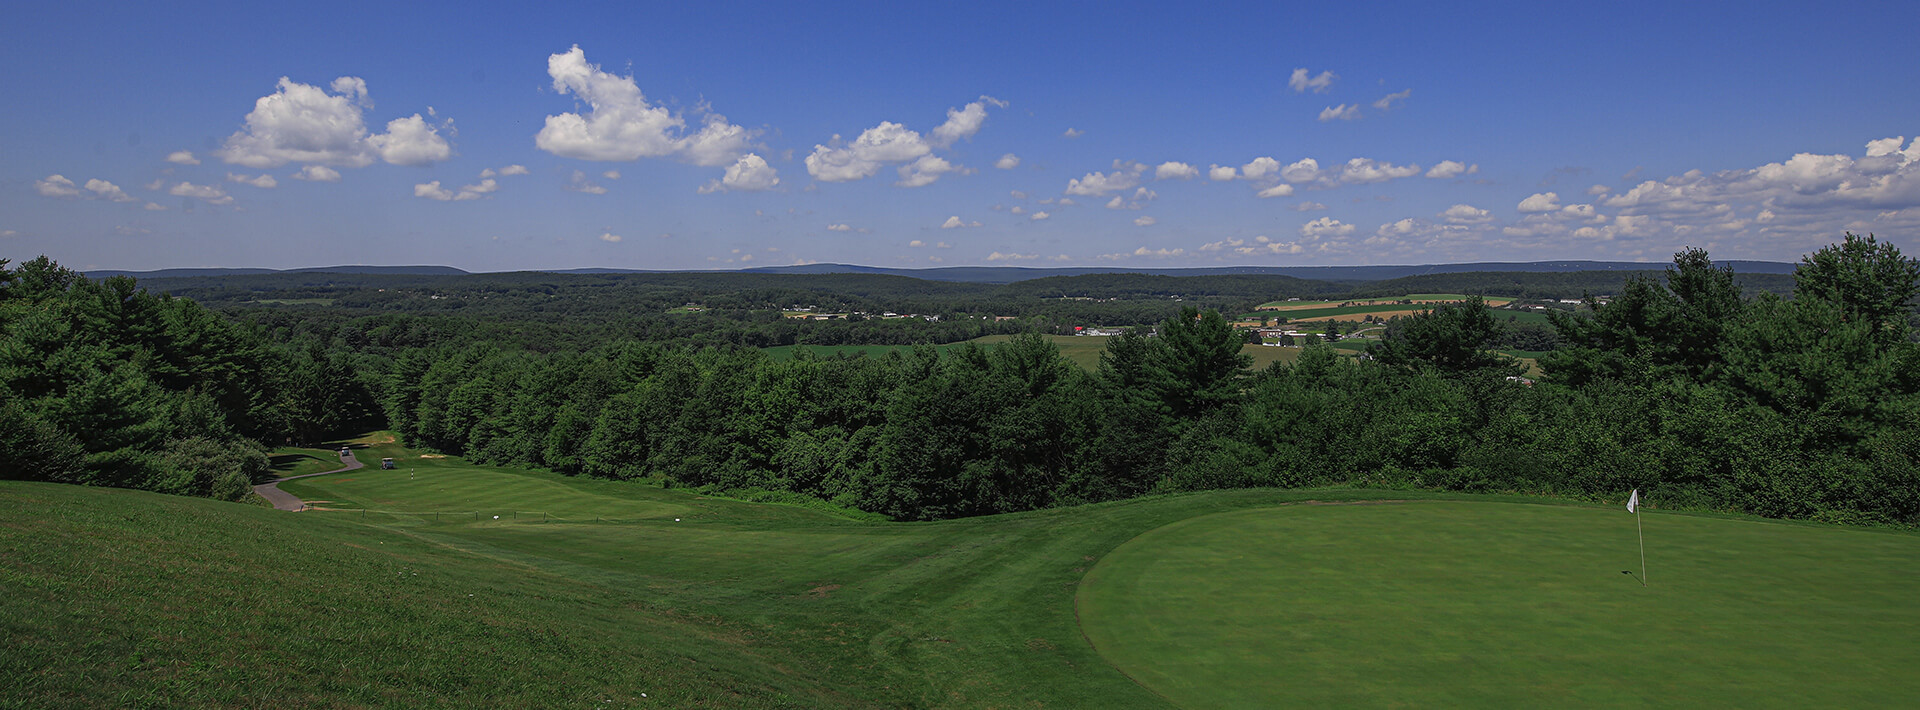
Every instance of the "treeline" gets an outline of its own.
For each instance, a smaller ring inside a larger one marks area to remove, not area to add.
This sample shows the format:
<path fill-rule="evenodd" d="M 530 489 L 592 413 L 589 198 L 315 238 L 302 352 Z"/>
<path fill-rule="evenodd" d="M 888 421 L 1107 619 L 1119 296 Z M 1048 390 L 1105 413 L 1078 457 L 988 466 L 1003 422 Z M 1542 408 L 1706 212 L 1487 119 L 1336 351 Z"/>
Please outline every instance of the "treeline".
<path fill-rule="evenodd" d="M 1505 336 L 1503 323 L 1477 299 L 1397 321 L 1366 358 L 1348 358 L 1327 347 L 1309 347 L 1294 364 L 1248 373 L 1237 335 L 1217 313 L 1186 310 L 1157 328 L 1112 339 L 1096 372 L 1077 370 L 1043 338 L 1026 334 L 995 348 L 964 347 L 943 357 L 928 348 L 871 359 L 798 358 L 777 363 L 753 351 L 627 343 L 580 353 L 537 354 L 486 347 L 407 351 L 396 361 L 382 405 L 407 440 L 487 461 L 545 466 L 565 473 L 736 490 L 784 491 L 903 519 L 947 518 L 1121 498 L 1152 492 L 1256 486 L 1380 485 L 1612 498 L 1637 487 L 1656 505 L 1910 526 L 1920 523 L 1920 357 L 1908 324 L 1920 268 L 1886 244 L 1850 236 L 1802 264 L 1792 298 L 1744 295 L 1732 271 L 1714 268 L 1703 251 L 1682 252 L 1663 278 L 1637 276 L 1610 304 L 1591 303 L 1591 314 L 1553 316 L 1559 349 L 1544 358 L 1545 378 L 1529 382 L 1518 363 L 1488 350 Z"/>
<path fill-rule="evenodd" d="M 1098 274 L 1041 278 L 1007 284 L 953 283 L 875 274 L 659 273 L 621 274 L 558 274 L 534 272 L 448 275 L 302 273 L 151 278 L 143 286 L 201 302 L 231 317 L 262 325 L 277 342 L 310 335 L 330 344 L 336 331 L 348 333 L 347 347 L 358 347 L 355 330 L 402 347 L 457 346 L 481 342 L 546 352 L 587 350 L 621 338 L 693 346 L 877 345 L 946 344 L 986 335 L 1028 331 L 1064 334 L 1076 326 L 1150 326 L 1177 315 L 1183 306 L 1243 314 L 1263 302 L 1293 297 L 1312 299 L 1431 292 L 1451 292 L 1569 298 L 1616 292 L 1628 274 L 1622 272 L 1441 275 L 1357 285 L 1266 275 L 1165 276 L 1137 274 Z M 913 314 L 938 319 L 787 320 L 780 311 L 805 306 L 817 313 Z M 394 331 L 397 319 L 411 319 L 400 338 L 381 338 L 375 329 Z M 695 314 L 679 309 L 687 303 L 703 308 Z"/>
<path fill-rule="evenodd" d="M 968 344 L 944 356 L 927 347 L 871 359 L 798 357 L 778 363 L 756 351 L 680 348 L 631 342 L 583 354 L 534 355 L 477 346 L 458 351 L 409 351 L 396 363 L 385 403 L 390 421 L 409 441 L 491 462 L 545 466 L 566 473 L 625 479 L 662 477 L 677 484 L 793 492 L 902 519 L 947 518 L 1127 497 L 1151 490 L 1165 478 L 1166 450 L 1188 423 L 1236 400 L 1241 340 L 1217 313 L 1199 314 L 1166 322 L 1158 338 L 1134 333 L 1114 340 L 1098 373 L 1088 373 L 1061 356 L 1050 340 L 1029 332 L 991 349 Z"/>
<path fill-rule="evenodd" d="M 1528 299 L 1569 299 L 1618 293 L 1626 282 L 1637 279 L 1664 278 L 1664 273 L 1657 268 L 1644 271 L 1501 272 L 1463 272 L 1410 276 L 1356 285 L 1346 297 L 1357 298 L 1389 297 L 1403 294 L 1424 293 L 1456 293 Z M 1736 282 L 1747 294 L 1772 293 L 1785 296 L 1793 291 L 1793 278 L 1788 274 L 1752 273 L 1735 275 Z"/>
<path fill-rule="evenodd" d="M 236 500 L 268 473 L 268 459 L 260 442 L 314 437 L 346 419 L 377 416 L 370 393 L 347 356 L 312 347 L 304 350 L 274 347 L 255 330 L 230 322 L 193 301 L 149 294 L 127 276 L 91 281 L 42 257 L 13 268 L 0 259 L 0 478 L 50 481 L 132 488 Z"/>

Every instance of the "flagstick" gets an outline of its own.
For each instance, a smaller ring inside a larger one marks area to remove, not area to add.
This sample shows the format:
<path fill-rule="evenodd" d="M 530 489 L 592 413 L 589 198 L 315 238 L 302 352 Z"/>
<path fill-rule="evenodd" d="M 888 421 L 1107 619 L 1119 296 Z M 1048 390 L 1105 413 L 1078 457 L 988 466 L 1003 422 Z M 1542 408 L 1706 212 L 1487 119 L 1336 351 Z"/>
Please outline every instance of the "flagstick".
<path fill-rule="evenodd" d="M 1644 533 L 1641 524 L 1640 514 L 1636 506 L 1635 514 L 1636 518 L 1636 528 L 1639 535 L 1640 548 L 1643 569 L 1641 579 L 1643 583 L 1643 587 L 1647 586 L 1646 578 L 1647 574 L 1644 549 Z"/>

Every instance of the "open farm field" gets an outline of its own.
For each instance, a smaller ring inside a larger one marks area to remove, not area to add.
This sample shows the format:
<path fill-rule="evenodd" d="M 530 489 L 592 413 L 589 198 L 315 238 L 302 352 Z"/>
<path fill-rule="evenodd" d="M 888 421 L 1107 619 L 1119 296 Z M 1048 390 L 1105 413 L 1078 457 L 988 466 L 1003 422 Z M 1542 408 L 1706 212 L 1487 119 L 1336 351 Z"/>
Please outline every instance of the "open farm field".
<path fill-rule="evenodd" d="M 1308 311 L 1341 306 L 1348 303 L 1352 307 L 1364 307 L 1390 305 L 1427 305 L 1465 301 L 1471 296 L 1464 294 L 1407 294 L 1402 296 L 1365 299 L 1344 299 L 1328 300 L 1276 301 L 1264 303 L 1256 307 L 1256 312 L 1275 312 Z M 1496 307 L 1510 303 L 1512 299 L 1494 297 L 1485 299 L 1489 306 Z M 1400 301 L 1411 301 L 1411 304 L 1401 304 Z"/>
<path fill-rule="evenodd" d="M 1495 320 L 1502 323 L 1513 323 L 1525 325 L 1531 325 L 1550 326 L 1550 320 L 1546 313 L 1542 311 L 1497 309 L 1489 312 Z"/>
<path fill-rule="evenodd" d="M 1503 497 L 1378 490 L 1219 491 L 934 523 L 875 523 L 792 506 L 745 503 L 673 489 L 486 466 L 375 442 L 355 453 L 371 465 L 388 455 L 401 464 L 283 483 L 292 494 L 333 502 L 302 514 L 139 492 L 0 482 L 0 617 L 17 652 L 0 661 L 0 692 L 27 705 L 234 705 L 270 692 L 282 705 L 455 706 L 486 704 L 708 707 L 1012 706 L 1266 707 L 1278 704 L 1606 705 L 1891 706 L 1919 691 L 1920 643 L 1912 639 L 1920 535 L 1658 513 L 1646 516 L 1653 587 L 1638 586 L 1631 516 L 1614 508 Z M 1414 501 L 1396 505 L 1298 505 L 1310 502 Z"/>
<path fill-rule="evenodd" d="M 334 304 L 337 299 L 329 298 L 272 298 L 254 300 L 246 303 L 261 305 L 301 305 L 330 306 Z"/>

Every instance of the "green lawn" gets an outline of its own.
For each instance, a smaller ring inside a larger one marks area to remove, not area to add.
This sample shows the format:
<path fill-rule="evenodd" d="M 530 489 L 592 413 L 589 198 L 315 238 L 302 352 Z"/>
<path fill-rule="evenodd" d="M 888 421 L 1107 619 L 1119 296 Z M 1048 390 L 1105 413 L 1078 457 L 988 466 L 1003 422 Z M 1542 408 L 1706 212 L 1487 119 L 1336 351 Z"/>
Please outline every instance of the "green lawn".
<path fill-rule="evenodd" d="M 1519 324 L 1542 325 L 1550 325 L 1550 321 L 1545 311 L 1495 309 L 1490 312 L 1496 321 L 1503 323 L 1511 322 Z"/>
<path fill-rule="evenodd" d="M 1083 582 L 1077 601 L 1087 636 L 1105 658 L 1177 705 L 1196 707 L 1356 706 L 1543 707 L 1614 705 L 1685 707 L 1894 707 L 1920 696 L 1920 604 L 1920 538 L 1905 534 L 1651 513 L 1644 517 L 1651 585 L 1642 588 L 1634 516 L 1618 509 L 1454 501 L 1368 506 L 1295 506 L 1201 516 L 1151 531 L 1108 554 Z"/>
<path fill-rule="evenodd" d="M 1880 671 L 1915 668 L 1916 535 L 1656 514 L 1647 517 L 1654 587 L 1645 591 L 1618 570 L 1631 568 L 1631 517 L 1610 507 L 1509 505 L 1534 499 L 1380 490 L 1220 491 L 935 523 L 871 523 L 795 506 L 751 504 L 637 483 L 573 478 L 420 455 L 378 434 L 359 438 L 361 461 L 395 457 L 399 470 L 366 469 L 281 484 L 294 495 L 335 502 L 302 514 L 140 492 L 0 481 L 0 693 L 0 707 L 194 706 L 545 707 L 1168 707 L 1159 693 L 1199 708 L 1231 703 L 1229 696 L 1191 701 L 1143 688 L 1140 656 L 1117 655 L 1108 637 L 1190 639 L 1264 622 L 1258 614 L 1290 613 L 1289 673 L 1247 666 L 1303 705 L 1346 687 L 1353 703 L 1459 704 L 1766 704 L 1893 705 L 1914 694 L 1913 679 Z M 1854 685 L 1826 696 L 1722 687 L 1710 672 L 1661 674 L 1636 660 L 1642 646 L 1621 644 L 1631 620 L 1647 630 L 1631 632 L 1768 690 L 1813 671 L 1755 679 L 1758 655 L 1822 654 L 1804 665 Z M 1612 696 L 1550 686 L 1558 667 L 1612 667 L 1650 688 Z M 1410 618 L 1394 604 L 1461 624 L 1412 641 L 1387 620 Z M 1113 608 L 1114 570 L 1136 569 L 1137 613 L 1120 624 Z M 1221 648 L 1177 647 L 1152 662 L 1198 675 Z M 1441 500 L 1397 506 L 1281 506 L 1306 501 Z M 1259 605 L 1231 582 L 1281 576 L 1284 585 L 1261 588 Z M 1254 617 L 1194 618 L 1205 608 L 1256 610 Z M 1480 622 L 1533 623 L 1519 640 Z M 1515 676 L 1459 669 L 1467 657 Z M 1736 623 L 1739 609 L 1760 614 L 1758 631 Z M 1525 653 L 1491 653 L 1482 633 Z M 1573 640 L 1592 646 L 1587 655 L 1559 656 Z M 1436 655 L 1405 661 L 1406 643 Z M 1458 547 L 1498 553 L 1461 561 Z"/>

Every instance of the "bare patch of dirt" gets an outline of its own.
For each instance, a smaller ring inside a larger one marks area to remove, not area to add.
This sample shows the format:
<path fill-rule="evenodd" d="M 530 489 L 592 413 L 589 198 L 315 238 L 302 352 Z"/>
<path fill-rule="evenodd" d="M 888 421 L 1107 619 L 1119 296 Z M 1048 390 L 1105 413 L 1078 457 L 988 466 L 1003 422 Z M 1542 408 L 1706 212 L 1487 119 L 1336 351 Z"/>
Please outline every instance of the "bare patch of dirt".
<path fill-rule="evenodd" d="M 825 598 L 832 592 L 842 588 L 842 585 L 836 584 L 829 584 L 816 587 L 808 590 L 807 595 L 816 598 Z"/>

